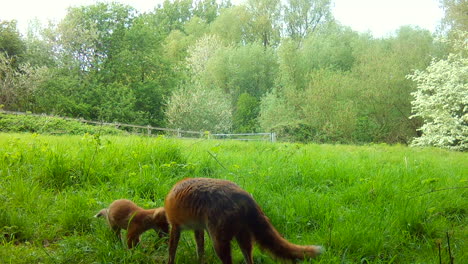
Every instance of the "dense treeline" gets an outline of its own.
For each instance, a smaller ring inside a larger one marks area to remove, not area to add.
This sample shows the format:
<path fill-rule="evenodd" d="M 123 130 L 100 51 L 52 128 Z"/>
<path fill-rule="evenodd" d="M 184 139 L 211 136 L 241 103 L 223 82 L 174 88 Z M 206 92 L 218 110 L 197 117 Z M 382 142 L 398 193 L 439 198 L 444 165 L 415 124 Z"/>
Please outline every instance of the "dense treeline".
<path fill-rule="evenodd" d="M 70 8 L 62 22 L 45 26 L 32 22 L 26 35 L 19 34 L 15 21 L 0 21 L 0 103 L 5 109 L 55 114 L 89 119 L 175 127 L 184 129 L 232 132 L 276 131 L 282 139 L 303 141 L 352 143 L 369 142 L 405 143 L 416 135 L 422 124 L 421 119 L 411 117 L 411 93 L 416 90 L 416 85 L 407 75 L 427 68 L 433 58 L 445 58 L 451 48 L 437 40 L 428 30 L 407 26 L 384 38 L 375 38 L 369 34 L 358 33 L 336 22 L 331 12 L 332 0 L 249 0 L 243 5 L 232 5 L 229 0 L 167 0 L 151 12 L 140 13 L 130 6 L 114 3 L 98 3 L 93 5 Z M 448 35 L 455 28 L 467 29 L 457 14 L 458 1 L 443 0 L 447 13 L 441 34 Z"/>

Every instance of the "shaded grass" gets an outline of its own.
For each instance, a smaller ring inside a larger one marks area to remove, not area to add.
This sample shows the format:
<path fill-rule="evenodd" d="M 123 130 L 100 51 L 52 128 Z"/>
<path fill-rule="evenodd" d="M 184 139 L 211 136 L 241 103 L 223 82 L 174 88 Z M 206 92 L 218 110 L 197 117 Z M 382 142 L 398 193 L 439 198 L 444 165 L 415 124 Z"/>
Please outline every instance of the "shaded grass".
<path fill-rule="evenodd" d="M 468 186 L 467 154 L 435 149 L 421 149 L 381 145 L 360 146 L 253 143 L 224 141 L 186 140 L 174 140 L 160 137 L 152 138 L 105 136 L 51 136 L 32 134 L 0 134 L 0 225 L 1 231 L 0 262 L 11 263 L 164 263 L 167 258 L 167 245 L 152 232 L 145 233 L 141 244 L 134 250 L 126 250 L 122 242 L 116 240 L 104 221 L 91 217 L 115 199 L 127 198 L 146 208 L 163 206 L 164 197 L 175 182 L 186 177 L 212 177 L 232 180 L 251 193 L 282 235 L 296 244 L 322 244 L 327 250 L 324 255 L 309 263 L 439 263 L 437 243 L 441 243 L 443 251 L 443 262 L 448 263 L 446 232 L 450 233 L 452 250 L 457 264 L 468 258 L 466 251 L 468 194 L 467 188 L 436 191 L 447 188 Z M 184 232 L 177 255 L 178 263 L 193 263 L 197 257 L 192 232 Z M 277 263 L 272 257 L 255 249 L 255 263 Z M 217 263 L 217 259 L 207 236 L 207 263 Z M 234 263 L 242 263 L 242 256 L 234 242 Z"/>

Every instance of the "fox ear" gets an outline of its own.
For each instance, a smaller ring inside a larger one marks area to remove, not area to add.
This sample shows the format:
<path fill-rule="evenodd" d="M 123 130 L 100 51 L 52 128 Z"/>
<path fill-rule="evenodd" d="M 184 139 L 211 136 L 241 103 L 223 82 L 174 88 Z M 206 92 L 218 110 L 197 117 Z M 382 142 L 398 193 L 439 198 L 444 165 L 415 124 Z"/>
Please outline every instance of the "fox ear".
<path fill-rule="evenodd" d="M 108 209 L 104 209 L 100 210 L 96 215 L 94 215 L 95 218 L 102 217 L 107 217 L 108 213 Z"/>

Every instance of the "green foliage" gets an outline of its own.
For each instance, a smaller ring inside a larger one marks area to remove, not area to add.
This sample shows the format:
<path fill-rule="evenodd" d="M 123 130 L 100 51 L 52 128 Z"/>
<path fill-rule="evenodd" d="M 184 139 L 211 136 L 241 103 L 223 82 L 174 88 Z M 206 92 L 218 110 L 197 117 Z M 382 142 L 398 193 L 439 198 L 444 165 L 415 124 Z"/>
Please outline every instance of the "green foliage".
<path fill-rule="evenodd" d="M 262 99 L 262 107 L 260 113 L 260 124 L 262 129 L 268 131 L 275 128 L 280 138 L 284 135 L 287 139 L 322 142 L 387 142 L 391 143 L 402 142 L 406 143 L 415 135 L 420 123 L 416 120 L 410 120 L 411 108 L 409 97 L 416 87 L 404 77 L 414 69 L 421 69 L 427 66 L 430 60 L 429 55 L 436 49 L 429 32 L 408 27 L 401 28 L 394 37 L 377 41 L 337 26 L 330 25 L 301 42 L 290 40 L 284 41 L 278 50 L 279 64 L 279 76 L 276 80 L 277 92 Z M 416 48 L 413 43 L 420 43 Z"/>
<path fill-rule="evenodd" d="M 15 20 L 11 21 L 0 20 L 0 55 L 3 56 L 9 57 L 14 59 L 14 65 L 16 65 L 17 61 L 21 59 L 24 54 L 25 50 L 25 46 L 24 42 L 21 38 L 21 36 L 17 29 Z"/>
<path fill-rule="evenodd" d="M 432 57 L 445 58 L 449 52 L 456 53 L 457 48 L 434 39 L 429 31 L 407 26 L 384 38 L 377 39 L 368 34 L 360 34 L 333 21 L 330 0 L 260 0 L 249 0 L 244 4 L 232 5 L 231 1 L 197 0 L 166 0 L 150 12 L 140 13 L 130 6 L 117 3 L 98 3 L 70 8 L 62 21 L 42 27 L 38 21 L 33 21 L 25 37 L 19 34 L 15 22 L 1 21 L 0 38 L 0 56 L 0 104 L 9 110 L 53 114 L 114 122 L 121 122 L 163 127 L 168 124 L 175 126 L 174 119 L 169 120 L 167 113 L 177 113 L 208 121 L 189 124 L 185 121 L 176 125 L 199 130 L 236 131 L 278 131 L 279 140 L 362 143 L 372 142 L 409 143 L 422 125 L 422 119 L 411 119 L 411 93 L 416 90 L 416 85 L 405 77 L 416 70 L 422 70 L 429 65 Z M 466 5 L 459 1 L 443 0 L 442 4 L 446 13 L 441 34 L 457 40 L 457 30 L 463 31 L 464 25 L 461 16 Z M 189 109 L 206 109 L 211 104 L 222 110 L 204 117 L 199 113 L 186 114 Z M 194 108 L 189 107 L 191 99 L 201 100 L 200 94 L 211 97 L 207 102 L 194 101 Z M 248 94 L 256 99 L 260 107 L 255 106 L 252 98 L 248 99 L 241 94 Z M 178 105 L 185 105 L 178 110 L 167 102 L 175 103 L 179 97 Z M 195 97 L 182 93 L 179 87 L 184 87 L 182 91 L 194 91 Z"/>
<path fill-rule="evenodd" d="M 325 68 L 343 71 L 348 71 L 352 68 L 355 61 L 355 53 L 356 47 L 361 40 L 358 34 L 348 29 L 336 27 L 329 27 L 326 32 L 320 32 L 311 35 L 304 40 L 303 46 L 299 52 L 301 57 L 302 62 L 306 65 L 307 69 L 316 69 Z"/>
<path fill-rule="evenodd" d="M 274 86 L 274 82 L 278 66 L 275 51 L 269 47 L 265 48 L 257 43 L 247 45 L 238 47 L 228 47 L 220 50 L 211 57 L 208 61 L 203 75 L 202 82 L 206 85 L 210 84 L 232 96 L 234 104 L 242 93 L 248 93 L 256 98 L 260 98 Z"/>
<path fill-rule="evenodd" d="M 255 132 L 258 126 L 256 121 L 259 111 L 259 101 L 254 97 L 247 93 L 243 93 L 238 98 L 236 106 L 236 110 L 233 116 L 233 126 L 235 131 L 242 133 L 248 133 Z"/>
<path fill-rule="evenodd" d="M 459 31 L 468 31 L 468 22 L 466 19 L 466 13 L 468 10 L 468 3 L 463 0 L 439 0 L 445 12 L 445 16 L 442 21 L 442 29 L 448 30 Z"/>
<path fill-rule="evenodd" d="M 102 70 L 103 65 L 117 53 L 121 47 L 121 40 L 125 33 L 126 28 L 130 26 L 134 18 L 135 10 L 131 7 L 116 3 L 98 3 L 93 5 L 70 8 L 67 14 L 58 26 L 59 44 L 62 46 L 63 56 L 70 58 L 75 65 L 79 65 L 79 69 L 85 72 L 90 72 Z"/>
<path fill-rule="evenodd" d="M 353 94 L 347 85 L 353 81 L 346 75 L 327 70 L 312 71 L 308 76 L 310 79 L 308 86 L 300 94 L 299 98 L 295 90 L 286 90 L 281 93 L 272 94 L 262 102 L 261 119 L 262 128 L 268 130 L 273 130 L 280 134 L 292 139 L 304 141 L 313 140 L 317 142 L 351 142 L 354 140 L 353 135 L 356 125 L 357 108 L 352 99 Z M 295 114 L 287 113 L 291 111 Z"/>
<path fill-rule="evenodd" d="M 44 113 L 53 113 L 68 116 L 90 118 L 92 114 L 91 103 L 89 100 L 91 91 L 87 90 L 84 84 L 80 81 L 80 77 L 69 73 L 69 71 L 55 70 L 51 70 L 47 72 L 48 75 L 40 85 L 34 94 L 36 102 L 35 105 L 35 112 Z"/>
<path fill-rule="evenodd" d="M 281 5 L 280 0 L 247 0 L 247 7 L 252 16 L 251 24 L 252 32 L 256 42 L 260 42 L 264 47 L 271 46 L 275 46 L 279 43 L 281 27 L 280 21 L 281 13 Z"/>
<path fill-rule="evenodd" d="M 247 10 L 245 6 L 241 5 L 239 6 L 235 6 L 222 10 L 220 14 L 216 20 L 211 24 L 211 33 L 212 33 L 218 36 L 225 42 L 229 44 L 241 44 L 253 42 L 254 38 L 250 22 L 252 19 L 252 14 Z"/>
<path fill-rule="evenodd" d="M 308 141 L 309 139 L 307 133 L 298 133 L 304 125 L 299 115 L 293 105 L 285 99 L 284 93 L 283 93 L 275 89 L 264 96 L 261 101 L 260 108 L 259 118 L 258 118 L 260 126 L 263 130 L 276 132 L 279 136 L 285 140 L 300 141 Z"/>
<path fill-rule="evenodd" d="M 317 30 L 319 26 L 328 23 L 332 19 L 331 8 L 331 0 L 288 0 L 286 5 L 284 8 L 284 16 L 286 27 L 286 31 L 289 36 L 294 39 L 300 39 Z"/>
<path fill-rule="evenodd" d="M 128 198 L 145 208 L 155 208 L 163 205 L 163 199 L 174 183 L 185 177 L 212 177 L 232 180 L 252 194 L 279 232 L 290 241 L 297 244 L 322 244 L 327 251 L 312 263 L 390 263 L 433 263 L 439 261 L 437 243 L 441 244 L 442 260 L 448 259 L 446 234 L 449 230 L 452 255 L 457 262 L 466 259 L 466 197 L 466 153 L 435 149 L 421 149 L 384 145 L 356 146 L 245 142 L 173 140 L 161 137 L 153 138 L 102 136 L 53 136 L 30 134 L 0 134 L 0 259 L 7 262 L 22 263 L 40 262 L 45 263 L 79 262 L 84 263 L 142 263 L 167 261 L 167 244 L 150 231 L 143 234 L 141 245 L 129 251 L 122 241 L 117 240 L 105 221 L 91 217 L 115 199 Z M 45 184 L 50 176 L 45 171 L 60 171 L 62 167 L 71 170 L 88 172 L 92 176 L 86 180 L 63 187 Z M 193 234 L 184 231 L 177 255 L 179 263 L 190 263 L 197 259 Z M 206 235 L 206 260 L 210 263 L 219 262 Z M 255 248 L 255 262 L 277 263 L 267 254 Z M 234 262 L 241 262 L 242 254 L 233 242 Z"/>
<path fill-rule="evenodd" d="M 139 118 L 139 113 L 132 110 L 135 108 L 136 99 L 134 93 L 129 87 L 119 83 L 111 83 L 107 85 L 101 84 L 91 84 L 90 89 L 95 92 L 90 94 L 93 96 L 91 100 L 93 107 L 91 108 L 92 112 L 91 118 L 94 120 L 105 120 L 113 122 L 116 121 L 128 123 Z"/>
<path fill-rule="evenodd" d="M 54 57 L 53 42 L 49 39 L 53 38 L 52 33 L 50 28 L 44 28 L 38 18 L 30 20 L 28 26 L 27 33 L 24 40 L 26 48 L 24 58 L 30 65 L 40 67 L 44 66 L 49 68 L 56 67 L 58 62 Z"/>
<path fill-rule="evenodd" d="M 192 8 L 192 0 L 179 0 L 173 1 L 165 0 L 162 6 L 161 6 L 155 10 L 156 20 L 162 29 L 167 33 L 169 33 L 174 30 L 183 30 L 183 26 L 185 22 L 189 21 L 192 16 L 191 10 Z"/>
<path fill-rule="evenodd" d="M 40 85 L 47 79 L 47 68 L 41 68 L 31 67 L 28 63 L 16 65 L 17 57 L 10 57 L 0 52 L 0 102 L 6 109 L 10 109 L 26 111 L 32 110 L 35 105 L 34 93 L 38 90 Z"/>
<path fill-rule="evenodd" d="M 366 130 L 358 133 L 371 136 L 373 142 L 383 142 L 394 143 L 399 142 L 408 143 L 412 137 L 416 136 L 416 132 L 420 125 L 419 121 L 408 119 L 411 115 L 411 104 L 409 99 L 416 86 L 405 77 L 415 69 L 424 69 L 430 62 L 430 57 L 422 54 L 430 54 L 434 46 L 432 37 L 427 31 L 410 28 L 401 28 L 395 37 L 368 43 L 364 53 L 358 54 L 351 76 L 356 80 L 356 91 L 360 97 L 360 101 L 366 104 L 359 104 L 358 118 L 371 124 Z M 416 48 L 413 43 L 420 43 Z"/>
<path fill-rule="evenodd" d="M 26 132 L 46 134 L 64 134 L 81 135 L 86 133 L 95 134 L 109 134 L 113 135 L 122 134 L 122 131 L 111 127 L 87 125 L 77 121 L 61 119 L 62 118 L 46 117 L 42 117 L 27 115 L 13 115 L 0 113 L 0 131 L 5 132 Z"/>

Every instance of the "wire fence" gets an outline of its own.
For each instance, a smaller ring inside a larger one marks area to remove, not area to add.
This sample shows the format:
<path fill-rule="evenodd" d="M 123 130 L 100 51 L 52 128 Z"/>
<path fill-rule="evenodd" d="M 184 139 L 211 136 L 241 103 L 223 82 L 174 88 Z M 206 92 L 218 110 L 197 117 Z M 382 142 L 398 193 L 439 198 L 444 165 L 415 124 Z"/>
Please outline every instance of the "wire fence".
<path fill-rule="evenodd" d="M 172 137 L 185 138 L 201 138 L 227 140 L 252 141 L 265 141 L 276 142 L 276 133 L 272 132 L 272 133 L 221 133 L 223 134 L 216 133 L 212 133 L 209 131 L 194 131 L 170 128 L 155 127 L 148 125 L 146 126 L 122 123 L 114 122 L 105 122 L 74 118 L 64 117 L 52 115 L 28 113 L 24 112 L 10 111 L 0 109 L 0 113 L 16 115 L 24 115 L 42 117 L 60 118 L 60 119 L 76 121 L 83 123 L 94 125 L 108 126 L 112 126 L 119 130 L 123 130 L 131 134 L 145 135 L 150 136 L 164 135 Z"/>

